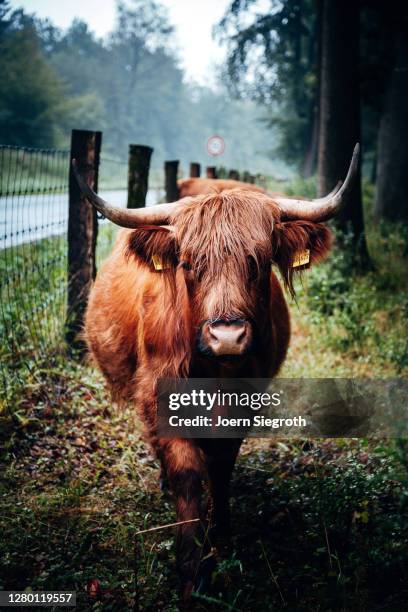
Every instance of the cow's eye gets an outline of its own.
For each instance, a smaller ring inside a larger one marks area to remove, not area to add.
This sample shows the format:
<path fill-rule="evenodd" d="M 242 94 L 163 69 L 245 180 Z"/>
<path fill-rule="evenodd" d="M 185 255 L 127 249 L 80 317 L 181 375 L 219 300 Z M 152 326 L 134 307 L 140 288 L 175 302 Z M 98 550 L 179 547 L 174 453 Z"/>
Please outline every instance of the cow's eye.
<path fill-rule="evenodd" d="M 189 262 L 185 261 L 180 261 L 180 267 L 181 267 L 186 270 L 191 270 L 191 266 Z"/>

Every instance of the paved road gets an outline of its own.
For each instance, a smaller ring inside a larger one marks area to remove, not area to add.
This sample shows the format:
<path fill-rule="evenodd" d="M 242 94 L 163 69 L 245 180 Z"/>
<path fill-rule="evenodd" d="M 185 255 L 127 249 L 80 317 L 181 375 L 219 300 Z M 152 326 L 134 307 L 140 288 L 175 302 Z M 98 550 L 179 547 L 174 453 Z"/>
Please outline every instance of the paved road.
<path fill-rule="evenodd" d="M 64 233 L 67 231 L 68 208 L 68 193 L 62 194 L 0 197 L 0 249 Z M 126 206 L 127 193 L 126 189 L 116 191 L 103 191 L 99 194 L 111 203 L 122 207 Z M 147 195 L 147 206 L 155 205 L 164 194 L 163 190 L 151 189 Z"/>

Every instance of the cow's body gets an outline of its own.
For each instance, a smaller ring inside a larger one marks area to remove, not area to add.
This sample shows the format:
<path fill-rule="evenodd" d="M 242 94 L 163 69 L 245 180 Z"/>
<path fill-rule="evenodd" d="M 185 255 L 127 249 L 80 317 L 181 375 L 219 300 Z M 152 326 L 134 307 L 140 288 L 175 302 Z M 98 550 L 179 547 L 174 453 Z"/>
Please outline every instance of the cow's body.
<path fill-rule="evenodd" d="M 320 258 L 328 249 L 328 232 L 323 225 L 299 221 L 281 223 L 279 209 L 267 195 L 246 190 L 233 190 L 194 199 L 171 219 L 173 231 L 150 227 L 121 231 L 111 255 L 99 272 L 91 294 L 86 317 L 86 337 L 91 353 L 117 396 L 134 402 L 175 498 L 178 522 L 200 517 L 204 522 L 187 523 L 178 529 L 178 562 L 186 598 L 205 573 L 205 568 L 197 571 L 203 551 L 196 543 L 205 541 L 203 530 L 206 516 L 201 503 L 203 479 L 209 483 L 213 501 L 211 524 L 225 535 L 229 526 L 228 485 L 241 440 L 213 440 L 159 439 L 156 434 L 156 382 L 161 377 L 271 377 L 277 373 L 285 357 L 290 335 L 289 314 L 282 290 L 270 264 L 273 259 L 291 285 L 291 257 L 297 248 L 312 248 L 312 260 Z M 209 345 L 216 351 L 220 341 L 230 328 L 240 331 L 247 343 L 237 340 L 238 359 L 230 362 L 213 354 L 209 357 Z M 151 257 L 159 252 L 168 269 L 156 272 L 151 264 Z M 198 349 L 197 337 L 205 345 L 203 352 Z"/>
<path fill-rule="evenodd" d="M 132 401 L 138 411 L 174 497 L 179 522 L 177 554 L 185 599 L 195 587 L 200 588 L 209 570 L 205 566 L 211 557 L 206 518 L 211 526 L 210 537 L 228 533 L 229 523 L 228 485 L 241 440 L 160 439 L 156 430 L 157 408 L 157 383 L 160 378 L 213 377 L 271 377 L 277 373 L 285 357 L 290 335 L 289 315 L 281 287 L 270 263 L 279 269 L 286 287 L 293 293 L 292 274 L 305 264 L 310 265 L 323 258 L 330 249 L 330 232 L 323 223 L 338 214 L 358 175 L 360 147 L 356 145 L 345 181 L 325 197 L 310 201 L 266 194 L 259 188 L 237 182 L 191 179 L 180 184 L 181 200 L 144 209 L 127 210 L 112 206 L 97 195 L 89 186 L 82 173 L 90 177 L 88 164 L 80 169 L 73 161 L 73 169 L 82 193 L 100 213 L 121 227 L 132 228 L 120 233 L 112 254 L 99 272 L 89 300 L 85 329 L 89 349 L 117 397 Z M 201 503 L 203 480 L 208 483 L 212 500 L 210 517 Z M 193 188 L 203 195 L 194 195 Z"/>

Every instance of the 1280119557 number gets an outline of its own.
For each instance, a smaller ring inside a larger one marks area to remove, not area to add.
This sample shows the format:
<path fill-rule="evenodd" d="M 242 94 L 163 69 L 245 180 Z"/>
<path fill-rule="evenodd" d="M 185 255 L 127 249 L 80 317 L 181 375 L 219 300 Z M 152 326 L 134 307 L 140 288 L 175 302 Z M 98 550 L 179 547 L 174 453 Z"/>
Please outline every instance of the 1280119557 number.
<path fill-rule="evenodd" d="M 76 602 L 76 593 L 68 591 L 44 591 L 40 592 L 14 591 L 0 591 L 0 606 L 16 607 L 33 605 L 46 607 L 51 606 L 75 606 Z"/>

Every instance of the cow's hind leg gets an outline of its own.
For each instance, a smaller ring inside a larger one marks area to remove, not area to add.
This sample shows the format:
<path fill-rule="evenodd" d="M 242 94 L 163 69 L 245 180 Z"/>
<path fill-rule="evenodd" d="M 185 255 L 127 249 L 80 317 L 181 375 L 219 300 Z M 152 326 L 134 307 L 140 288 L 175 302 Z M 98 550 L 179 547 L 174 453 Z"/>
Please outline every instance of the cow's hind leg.
<path fill-rule="evenodd" d="M 199 449 L 192 440 L 180 439 L 160 439 L 157 445 L 157 450 L 169 483 L 169 487 L 174 497 L 177 515 L 177 522 L 185 522 L 177 528 L 177 563 L 182 585 L 182 597 L 184 601 L 188 600 L 193 590 L 199 590 L 203 583 L 204 577 L 208 572 L 209 559 L 208 555 L 209 547 L 206 511 L 202 509 L 203 486 L 202 482 L 205 477 L 205 470 Z"/>

